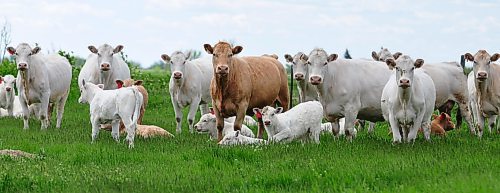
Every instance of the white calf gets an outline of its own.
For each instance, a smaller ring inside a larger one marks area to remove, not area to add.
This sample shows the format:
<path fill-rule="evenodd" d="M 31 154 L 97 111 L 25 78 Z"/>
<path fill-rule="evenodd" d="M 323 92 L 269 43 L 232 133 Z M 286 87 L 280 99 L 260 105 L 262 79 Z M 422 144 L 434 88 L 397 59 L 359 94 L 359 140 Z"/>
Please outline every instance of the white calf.
<path fill-rule="evenodd" d="M 409 56 L 404 55 L 400 57 L 395 61 L 391 59 L 386 60 L 387 65 L 394 71 L 384 88 L 381 99 L 381 104 L 384 115 L 389 121 L 392 130 L 393 138 L 393 143 L 401 143 L 402 139 L 401 135 L 403 135 L 403 140 L 409 142 L 414 141 L 420 128 L 423 128 L 425 137 L 428 141 L 430 138 L 430 124 L 436 98 L 436 93 L 434 84 L 430 76 L 425 73 L 422 69 L 418 69 L 425 63 L 422 59 L 418 59 L 414 62 Z"/>
<path fill-rule="evenodd" d="M 268 144 L 268 141 L 265 140 L 252 137 L 250 137 L 240 134 L 240 133 L 239 129 L 238 131 L 232 131 L 225 135 L 222 140 L 217 144 L 222 145 L 253 145 Z"/>
<path fill-rule="evenodd" d="M 137 124 L 137 120 L 139 116 L 141 106 L 143 102 L 143 96 L 135 86 L 112 90 L 103 90 L 104 86 L 103 84 L 96 85 L 92 83 L 86 83 L 84 79 L 80 88 L 81 95 L 79 99 L 79 103 L 90 103 L 90 117 L 92 125 L 92 142 L 94 142 L 98 135 L 100 128 L 100 124 L 112 123 L 112 135 L 115 140 L 119 142 L 119 131 L 120 119 L 124 124 L 126 129 L 127 135 L 125 139 L 129 144 L 129 148 L 134 148 L 134 140 Z"/>
<path fill-rule="evenodd" d="M 195 124 L 195 126 L 194 127 L 196 131 L 200 133 L 204 133 L 208 132 L 211 140 L 216 139 L 217 139 L 218 131 L 216 125 L 216 119 L 215 115 L 208 113 L 203 115 L 202 116 L 199 122 Z M 225 121 L 223 132 L 223 135 L 226 135 L 231 132 L 234 131 L 233 127 L 234 120 L 231 122 Z M 242 124 L 241 130 L 241 134 L 245 136 L 251 137 L 255 137 L 254 133 L 247 126 L 243 125 Z"/>
<path fill-rule="evenodd" d="M 8 116 L 14 116 L 14 110 L 15 96 L 14 87 L 16 80 L 15 76 L 9 75 L 4 76 L 4 77 L 0 76 L 0 109 L 2 108 L 7 110 L 8 114 Z M 1 112 L 0 115 L 2 114 Z"/>
<path fill-rule="evenodd" d="M 279 142 L 282 141 L 291 141 L 295 139 L 300 139 L 305 140 L 307 136 L 316 143 L 319 143 L 319 137 L 321 130 L 321 121 L 323 117 L 323 108 L 320 102 L 316 101 L 308 101 L 297 105 L 286 112 L 282 113 L 283 108 L 279 107 L 275 109 L 271 106 L 267 106 L 262 109 L 256 108 L 253 109 L 255 113 L 261 113 L 263 118 L 264 126 L 268 135 L 268 140 Z"/>

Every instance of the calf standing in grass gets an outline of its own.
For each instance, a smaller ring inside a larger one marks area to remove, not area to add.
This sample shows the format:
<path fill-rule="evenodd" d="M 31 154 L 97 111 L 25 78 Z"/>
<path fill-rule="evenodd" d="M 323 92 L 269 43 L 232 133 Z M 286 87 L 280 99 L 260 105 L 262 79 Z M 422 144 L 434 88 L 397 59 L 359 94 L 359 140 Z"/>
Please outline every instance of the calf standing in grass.
<path fill-rule="evenodd" d="M 258 108 L 254 108 L 255 113 L 261 113 L 263 118 L 265 128 L 268 135 L 268 140 L 277 142 L 284 141 L 289 142 L 296 139 L 306 140 L 308 137 L 316 143 L 320 143 L 319 138 L 321 131 L 321 121 L 323 117 L 323 108 L 320 102 L 316 101 L 310 101 L 308 102 L 300 103 L 286 112 L 282 113 L 283 108 L 279 107 L 276 109 L 270 106 L 265 106 L 262 110 Z"/>
<path fill-rule="evenodd" d="M 60 128 L 64 111 L 64 107 L 69 93 L 72 75 L 72 71 L 71 66 L 67 59 L 57 54 L 53 54 L 46 56 L 38 52 L 42 49 L 38 47 L 32 49 L 27 43 L 20 43 L 17 48 L 9 47 L 6 50 L 12 55 L 14 55 L 17 65 L 18 72 L 17 79 L 18 92 L 23 112 L 24 125 L 24 129 L 28 129 L 29 125 L 28 121 L 30 115 L 28 107 L 32 104 L 37 103 L 41 103 L 39 113 L 40 111 L 41 129 L 46 129 L 50 123 L 50 117 L 48 113 L 49 103 L 57 104 L 57 119 L 56 128 Z"/>
<path fill-rule="evenodd" d="M 124 123 L 127 132 L 127 136 L 125 139 L 129 144 L 129 148 L 133 148 L 136 129 L 137 125 L 137 121 L 143 101 L 142 95 L 137 88 L 133 87 L 111 90 L 103 90 L 104 86 L 102 84 L 96 85 L 92 83 L 87 83 L 83 79 L 80 88 L 81 95 L 79 99 L 80 103 L 90 103 L 90 111 L 92 127 L 92 141 L 93 143 L 99 134 L 100 124 L 111 123 L 112 125 L 112 135 L 115 140 L 119 142 L 119 126 L 120 120 Z"/>
<path fill-rule="evenodd" d="M 381 102 L 382 109 L 384 113 L 384 117 L 389 121 L 393 136 L 393 143 L 402 143 L 402 137 L 404 141 L 410 142 L 414 141 L 420 128 L 423 128 L 425 139 L 430 140 L 430 124 L 436 98 L 436 92 L 434 84 L 430 77 L 424 70 L 420 69 L 424 62 L 421 58 L 414 61 L 408 56 L 405 55 L 400 57 L 395 61 L 391 59 L 386 60 L 387 65 L 393 70 L 393 74 L 385 86 L 382 93 Z"/>
<path fill-rule="evenodd" d="M 176 129 L 177 133 L 181 133 L 182 119 L 183 116 L 182 109 L 189 105 L 189 110 L 187 118 L 190 132 L 193 133 L 194 120 L 199 105 L 200 107 L 201 114 L 205 114 L 208 113 L 208 107 L 207 105 L 212 99 L 210 95 L 210 83 L 213 75 L 212 64 L 210 58 L 202 58 L 191 61 L 188 60 L 190 56 L 179 51 L 175 51 L 171 56 L 171 57 L 166 54 L 160 55 L 163 61 L 170 64 L 171 75 L 169 85 L 169 91 L 171 96 L 172 104 L 174 108 L 177 126 Z"/>

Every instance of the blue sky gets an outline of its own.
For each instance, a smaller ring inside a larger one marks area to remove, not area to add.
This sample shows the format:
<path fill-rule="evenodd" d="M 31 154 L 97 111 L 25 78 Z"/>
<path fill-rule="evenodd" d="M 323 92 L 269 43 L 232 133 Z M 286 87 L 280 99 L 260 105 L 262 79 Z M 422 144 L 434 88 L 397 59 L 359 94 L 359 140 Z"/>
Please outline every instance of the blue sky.
<path fill-rule="evenodd" d="M 213 44 L 220 40 L 231 40 L 244 47 L 243 52 L 239 55 L 260 55 L 266 53 L 274 53 L 280 56 L 280 60 L 284 63 L 283 54 L 294 54 L 300 51 L 308 53 L 315 47 L 324 48 L 329 53 L 342 54 L 347 47 L 354 58 L 371 58 L 371 51 L 378 51 L 381 46 L 388 47 L 392 52 L 400 51 L 414 58 L 423 58 L 426 62 L 457 61 L 460 55 L 466 52 L 474 53 L 479 49 L 485 49 L 490 52 L 500 52 L 500 26 L 499 1 L 452 0 L 448 1 L 399 1 L 379 0 L 321 1 L 277 0 L 273 1 L 253 0 L 178 0 L 108 1 L 39 0 L 35 1 L 21 0 L 0 0 L 0 16 L 8 21 L 12 28 L 12 46 L 25 42 L 32 44 L 37 43 L 46 51 L 61 49 L 71 51 L 80 56 L 85 57 L 90 53 L 87 49 L 88 45 L 99 45 L 106 43 L 113 45 L 121 44 L 125 46 L 124 51 L 130 59 L 140 62 L 145 68 L 160 59 L 160 55 L 164 53 L 170 54 L 176 50 L 196 49 L 203 50 L 203 43 Z"/>

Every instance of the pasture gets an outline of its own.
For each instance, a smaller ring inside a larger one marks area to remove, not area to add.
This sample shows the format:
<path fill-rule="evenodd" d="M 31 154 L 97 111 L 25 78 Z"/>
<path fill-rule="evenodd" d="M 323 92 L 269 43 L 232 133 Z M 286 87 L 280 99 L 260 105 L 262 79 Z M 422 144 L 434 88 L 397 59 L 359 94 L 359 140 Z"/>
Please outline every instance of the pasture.
<path fill-rule="evenodd" d="M 40 155 L 35 159 L 14 159 L 6 156 L 0 157 L 0 192 L 500 192 L 500 134 L 486 132 L 482 139 L 470 135 L 465 123 L 460 131 L 452 131 L 444 138 L 432 136 L 432 142 L 425 142 L 421 133 L 414 144 L 392 145 L 387 123 L 378 123 L 374 135 L 367 134 L 366 130 L 359 131 L 357 139 L 350 143 L 342 137 L 336 141 L 331 135 L 321 135 L 321 144 L 302 144 L 298 142 L 287 144 L 275 144 L 266 146 L 220 147 L 205 135 L 189 134 L 187 122 L 183 119 L 183 134 L 176 134 L 174 113 L 167 89 L 169 74 L 164 71 L 137 71 L 132 75 L 136 79 L 143 79 L 150 98 L 143 124 L 158 125 L 177 136 L 172 139 L 159 138 L 149 139 L 136 138 L 135 149 L 128 149 L 124 142 L 117 144 L 112 138 L 110 132 L 102 130 L 96 143 L 90 144 L 91 129 L 88 105 L 78 104 L 79 93 L 74 75 L 61 129 L 55 129 L 54 124 L 45 131 L 40 130 L 40 121 L 30 121 L 30 130 L 22 130 L 22 119 L 0 118 L 0 149 L 17 149 Z"/>

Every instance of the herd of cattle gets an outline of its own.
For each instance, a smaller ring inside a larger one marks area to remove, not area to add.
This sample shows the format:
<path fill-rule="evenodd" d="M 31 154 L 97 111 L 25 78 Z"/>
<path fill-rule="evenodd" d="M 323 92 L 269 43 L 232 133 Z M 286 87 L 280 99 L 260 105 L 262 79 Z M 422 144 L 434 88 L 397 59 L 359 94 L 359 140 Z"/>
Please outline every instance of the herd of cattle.
<path fill-rule="evenodd" d="M 497 52 L 492 55 L 481 49 L 474 55 L 466 52 L 465 59 L 473 62 L 473 71 L 466 77 L 462 68 L 457 62 L 426 63 L 421 59 L 414 59 L 399 52 L 392 54 L 385 48 L 371 54 L 373 59 L 342 59 L 319 48 L 312 50 L 309 55 L 300 52 L 293 56 L 286 54 L 285 59 L 292 67 L 299 90 L 299 104 L 289 110 L 288 106 L 290 99 L 286 72 L 277 55 L 248 56 L 242 57 L 236 56 L 244 49 L 240 46 L 233 46 L 226 42 L 219 42 L 213 46 L 205 43 L 204 50 L 213 57 L 190 60 L 190 54 L 177 51 L 170 55 L 161 55 L 162 60 L 170 65 L 171 78 L 168 86 L 175 114 L 177 133 L 181 133 L 183 115 L 182 110 L 189 106 L 187 118 L 190 132 L 208 133 L 222 145 L 248 144 L 302 140 L 310 140 L 319 144 L 320 132 L 327 130 L 337 136 L 344 133 L 350 141 L 357 135 L 356 123 L 370 122 L 369 132 L 373 132 L 374 122 L 388 120 L 394 143 L 413 142 L 417 136 L 418 131 L 423 131 L 425 139 L 429 140 L 431 133 L 444 134 L 455 127 L 449 116 L 454 104 L 458 104 L 457 119 L 457 129 L 460 125 L 463 117 L 472 133 L 482 137 L 485 118 L 489 119 L 489 132 L 500 112 L 500 89 L 494 86 L 500 83 L 500 67 L 494 63 L 500 56 Z M 79 102 L 90 104 L 90 120 L 92 128 L 92 143 L 96 139 L 101 129 L 110 129 L 114 140 L 119 140 L 121 131 L 126 131 L 129 148 L 134 147 L 134 136 L 139 135 L 145 137 L 157 135 L 173 136 L 162 128 L 150 125 L 141 125 L 148 99 L 148 94 L 141 81 L 131 80 L 129 67 L 119 55 L 123 47 L 104 44 L 98 48 L 89 45 L 90 53 L 78 77 L 80 92 Z M 40 47 L 33 48 L 23 42 L 15 48 L 8 46 L 7 51 L 14 56 L 18 71 L 17 77 L 10 75 L 0 76 L 0 111 L 0 115 L 23 117 L 25 130 L 29 128 L 29 116 L 36 116 L 41 122 L 41 129 L 49 128 L 52 111 L 56 108 L 57 116 L 56 128 L 60 128 L 65 104 L 69 94 L 72 73 L 71 66 L 66 58 L 55 54 L 46 56 L 40 53 Z M 246 125 L 258 125 L 257 137 Z M 199 107 L 202 117 L 195 125 L 195 116 Z M 435 107 L 441 111 L 440 115 L 433 115 Z M 265 130 L 268 140 L 261 139 Z M 13 91 L 17 84 L 18 96 Z M 256 114 L 257 122 L 250 116 Z M 322 124 L 324 118 L 329 123 Z M 212 108 L 207 107 L 211 102 Z"/>

